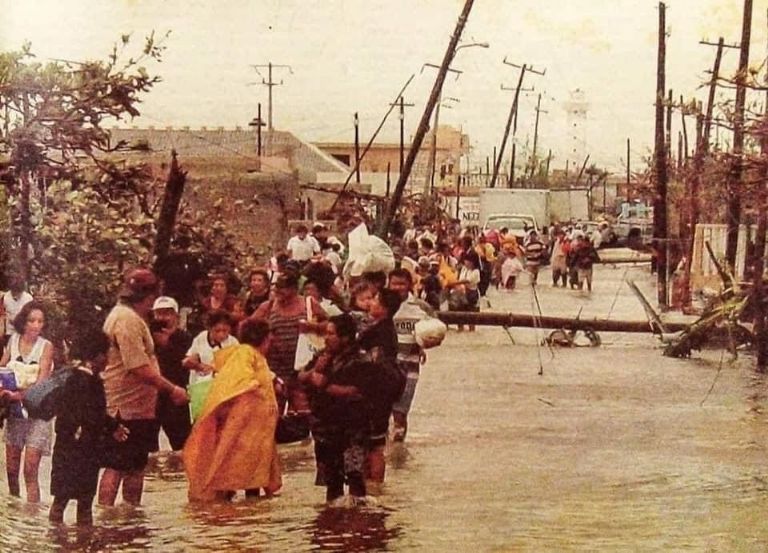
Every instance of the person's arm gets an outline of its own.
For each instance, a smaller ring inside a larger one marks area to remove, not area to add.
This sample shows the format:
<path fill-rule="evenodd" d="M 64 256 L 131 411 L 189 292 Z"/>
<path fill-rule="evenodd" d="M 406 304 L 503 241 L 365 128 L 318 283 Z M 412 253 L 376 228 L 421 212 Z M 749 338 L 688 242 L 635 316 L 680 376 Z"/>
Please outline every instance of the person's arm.
<path fill-rule="evenodd" d="M 48 378 L 51 373 L 53 365 L 53 345 L 49 342 L 47 342 L 44 347 L 39 363 L 40 369 L 36 382 L 40 382 Z"/>
<path fill-rule="evenodd" d="M 150 385 L 156 388 L 159 392 L 168 394 L 172 402 L 176 405 L 183 405 L 189 401 L 188 395 L 185 389 L 175 385 L 161 375 L 160 372 L 149 364 L 130 369 L 130 371 L 146 384 Z"/>
<path fill-rule="evenodd" d="M 7 343 L 2 355 L 0 358 L 0 367 L 3 367 L 8 366 L 7 365 L 10 360 L 10 347 Z"/>

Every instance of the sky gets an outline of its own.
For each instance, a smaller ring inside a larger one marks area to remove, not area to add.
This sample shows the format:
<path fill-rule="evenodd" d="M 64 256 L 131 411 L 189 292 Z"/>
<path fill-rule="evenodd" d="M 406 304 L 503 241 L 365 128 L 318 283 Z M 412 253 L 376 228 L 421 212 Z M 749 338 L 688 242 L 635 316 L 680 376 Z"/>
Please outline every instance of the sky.
<path fill-rule="evenodd" d="M 404 97 L 415 106 L 406 110 L 406 135 L 414 134 L 436 75 L 435 69 L 422 67 L 424 63 L 440 64 L 464 0 L 0 0 L 0 50 L 18 49 L 27 39 L 38 58 L 104 59 L 122 34 L 131 33 L 136 52 L 144 35 L 169 33 L 162 62 L 146 68 L 164 79 L 145 98 L 140 117 L 126 124 L 139 126 L 244 127 L 255 115 L 259 101 L 266 119 L 267 89 L 252 65 L 270 62 L 290 66 L 273 74 L 283 85 L 274 87 L 274 126 L 311 141 L 353 141 L 353 113 L 359 111 L 362 140 L 366 142 L 409 77 L 416 74 Z M 452 67 L 463 72 L 446 80 L 443 95 L 460 99 L 441 111 L 440 122 L 460 127 L 470 136 L 472 161 L 479 163 L 500 143 L 513 94 L 500 88 L 516 84 L 519 70 L 504 64 L 502 60 L 529 64 L 546 75 L 526 75 L 525 85 L 537 89 L 521 100 L 517 141 L 522 149 L 532 145 L 537 93 L 542 94 L 538 152 L 553 151 L 552 168 L 563 168 L 571 140 L 563 104 L 575 88 L 583 91 L 589 107 L 584 125 L 590 162 L 618 173 L 625 171 L 627 137 L 631 142 L 631 165 L 639 170 L 653 143 L 658 19 L 658 2 L 649 0 L 475 0 L 461 43 L 487 43 L 489 48 L 469 47 L 458 51 Z M 714 59 L 715 48 L 698 44 L 701 39 L 739 43 L 743 2 L 736 0 L 668 0 L 667 4 L 667 86 L 678 96 L 705 98 L 705 84 Z M 752 32 L 751 65 L 759 67 L 766 55 L 768 0 L 754 0 Z M 396 142 L 400 133 L 396 113 L 391 114 L 380 136 L 380 141 Z M 722 72 L 732 76 L 738 63 L 738 50 L 726 50 Z M 673 137 L 681 127 L 679 115 L 673 121 Z M 734 92 L 722 91 L 723 99 Z"/>

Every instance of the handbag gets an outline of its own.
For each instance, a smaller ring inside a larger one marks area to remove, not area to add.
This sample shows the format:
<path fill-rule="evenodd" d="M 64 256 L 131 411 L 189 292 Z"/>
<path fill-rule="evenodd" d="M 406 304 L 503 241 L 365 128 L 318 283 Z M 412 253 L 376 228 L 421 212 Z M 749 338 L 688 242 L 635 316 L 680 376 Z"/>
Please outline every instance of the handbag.
<path fill-rule="evenodd" d="M 292 412 L 279 416 L 275 433 L 275 440 L 277 444 L 286 444 L 298 442 L 308 439 L 310 431 L 309 415 L 305 413 Z"/>
<path fill-rule="evenodd" d="M 313 332 L 304 332 L 299 333 L 296 350 L 294 365 L 294 370 L 301 370 L 305 368 L 316 354 L 324 348 L 324 338 Z M 314 321 L 312 310 L 311 297 L 306 297 L 306 319 L 309 323 Z"/>
<path fill-rule="evenodd" d="M 72 369 L 66 368 L 62 368 L 52 373 L 50 377 L 42 381 L 35 383 L 26 390 L 22 403 L 30 418 L 46 420 L 50 420 L 56 415 L 59 410 L 63 400 L 67 383 L 74 373 Z"/>
<path fill-rule="evenodd" d="M 213 382 L 213 378 L 205 378 L 198 381 L 187 386 L 187 390 L 189 395 L 189 408 L 191 421 L 194 423 L 201 413 Z"/>

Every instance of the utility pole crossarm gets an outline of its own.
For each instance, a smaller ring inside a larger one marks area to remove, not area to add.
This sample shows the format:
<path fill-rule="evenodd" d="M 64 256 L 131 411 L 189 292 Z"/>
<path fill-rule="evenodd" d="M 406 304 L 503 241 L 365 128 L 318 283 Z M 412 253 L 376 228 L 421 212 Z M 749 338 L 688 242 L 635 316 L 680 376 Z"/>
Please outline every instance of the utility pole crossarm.
<path fill-rule="evenodd" d="M 284 81 L 276 82 L 273 79 L 273 69 L 287 69 L 291 75 L 293 73 L 291 65 L 281 64 L 275 64 L 270 62 L 266 64 L 251 64 L 251 67 L 256 71 L 258 75 L 262 77 L 262 83 L 257 83 L 268 87 L 268 130 L 273 131 L 273 87 L 282 85 Z M 259 70 L 261 68 L 268 68 L 267 76 L 266 79 Z"/>

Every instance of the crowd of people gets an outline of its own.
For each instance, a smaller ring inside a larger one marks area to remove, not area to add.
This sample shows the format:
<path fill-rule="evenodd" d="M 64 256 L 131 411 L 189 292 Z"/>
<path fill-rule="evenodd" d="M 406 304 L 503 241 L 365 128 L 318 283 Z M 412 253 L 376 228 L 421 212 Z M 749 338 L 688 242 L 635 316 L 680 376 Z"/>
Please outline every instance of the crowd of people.
<path fill-rule="evenodd" d="M 168 271 L 137 268 L 127 272 L 116 303 L 99 328 L 83 333 L 65 345 L 45 340 L 46 306 L 34 300 L 20 279 L 11 279 L 9 291 L 3 294 L 4 345 L 0 367 L 0 418 L 3 422 L 9 494 L 19 497 L 21 474 L 29 503 L 40 502 L 39 469 L 41 457 L 53 452 L 50 520 L 60 523 L 69 500 L 77 501 L 77 522 L 90 525 L 92 504 L 114 505 L 120 492 L 125 503 L 140 504 L 149 455 L 158 449 L 160 431 L 164 432 L 173 451 L 180 452 L 188 479 L 190 501 L 228 500 L 241 490 L 248 497 L 271 497 L 283 487 L 276 440 L 284 424 L 305 425 L 314 445 L 318 484 L 325 487 L 327 501 L 334 502 L 346 494 L 359 502 L 386 479 L 386 442 L 405 440 L 419 376 L 428 349 L 441 343 L 445 328 L 435 316 L 439 309 L 474 311 L 491 286 L 512 291 L 523 271 L 535 286 L 542 266 L 551 265 L 553 285 L 592 289 L 592 264 L 598 260 L 594 245 L 578 229 L 555 227 L 517 237 L 504 229 L 476 235 L 436 224 L 412 229 L 392 244 L 389 271 L 373 270 L 351 274 L 344 271 L 345 246 L 322 225 L 298 226 L 282 252 L 249 273 L 243 291 L 229 271 L 221 270 L 208 275 L 205 286 L 196 287 L 177 269 Z M 60 370 L 69 373 L 50 389 L 59 394 L 55 422 L 30 415 L 32 400 Z M 68 367 L 54 367 L 54 348 L 66 347 Z"/>

